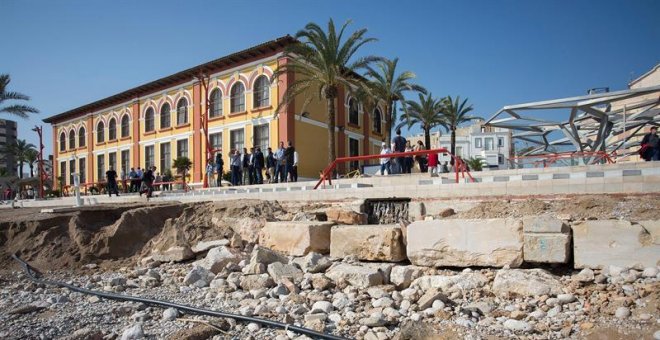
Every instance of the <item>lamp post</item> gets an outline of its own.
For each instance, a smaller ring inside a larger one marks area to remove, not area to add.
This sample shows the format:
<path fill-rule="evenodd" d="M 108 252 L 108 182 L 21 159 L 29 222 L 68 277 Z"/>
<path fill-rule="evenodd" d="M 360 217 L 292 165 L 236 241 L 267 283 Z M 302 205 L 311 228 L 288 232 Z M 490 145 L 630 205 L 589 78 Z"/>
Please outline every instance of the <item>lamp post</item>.
<path fill-rule="evenodd" d="M 38 165 L 39 179 L 39 198 L 42 199 L 44 198 L 44 192 L 43 190 L 44 184 L 43 155 L 43 151 L 44 147 L 43 143 L 42 126 L 36 126 L 31 130 L 37 132 L 39 139 Z"/>

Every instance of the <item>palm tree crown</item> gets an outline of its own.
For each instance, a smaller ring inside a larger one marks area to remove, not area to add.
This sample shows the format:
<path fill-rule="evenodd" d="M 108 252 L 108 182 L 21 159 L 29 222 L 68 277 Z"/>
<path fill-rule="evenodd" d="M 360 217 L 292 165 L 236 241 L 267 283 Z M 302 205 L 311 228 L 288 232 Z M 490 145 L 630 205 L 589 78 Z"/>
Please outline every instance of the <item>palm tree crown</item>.
<path fill-rule="evenodd" d="M 297 32 L 294 37 L 301 42 L 290 45 L 284 51 L 288 63 L 281 65 L 274 73 L 272 81 L 276 81 L 279 76 L 287 74 L 295 74 L 295 80 L 287 87 L 280 106 L 291 104 L 295 98 L 302 94 L 311 92 L 316 94 L 319 100 L 326 99 L 327 121 L 329 131 L 328 144 L 328 161 L 332 162 L 335 158 L 335 101 L 341 88 L 350 93 L 353 89 L 361 86 L 362 79 L 358 76 L 358 72 L 364 69 L 372 62 L 379 59 L 373 56 L 361 57 L 356 56 L 359 49 L 364 45 L 377 39 L 365 37 L 367 29 L 360 29 L 354 32 L 344 39 L 344 34 L 350 20 L 343 24 L 337 33 L 334 22 L 330 18 L 327 28 L 327 32 L 315 23 L 308 23 L 304 29 Z M 303 107 L 311 101 L 313 96 L 306 95 Z"/>
<path fill-rule="evenodd" d="M 6 101 L 13 100 L 24 100 L 26 101 L 30 99 L 27 95 L 22 94 L 18 92 L 8 91 L 7 87 L 11 80 L 9 74 L 0 74 L 0 104 Z M 7 113 L 23 118 L 27 118 L 29 113 L 36 113 L 40 112 L 37 109 L 30 106 L 19 104 L 14 104 L 6 106 L 0 107 L 0 113 Z"/>
<path fill-rule="evenodd" d="M 397 130 L 406 124 L 409 128 L 414 125 L 419 125 L 425 133 L 425 146 L 427 150 L 430 149 L 430 130 L 436 126 L 445 124 L 444 117 L 442 113 L 444 108 L 443 99 L 434 98 L 431 92 L 425 96 L 426 95 L 419 93 L 419 102 L 407 100 L 405 103 L 407 110 L 406 114 L 401 116 L 400 120 L 403 121 L 397 126 Z"/>
<path fill-rule="evenodd" d="M 451 143 L 450 152 L 455 155 L 456 135 L 456 129 L 462 124 L 474 120 L 481 119 L 480 117 L 470 116 L 467 114 L 473 110 L 472 104 L 467 105 L 468 98 L 465 98 L 461 103 L 459 95 L 453 100 L 451 96 L 447 96 L 443 101 L 444 108 L 443 111 L 444 123 L 442 124 L 451 134 Z"/>
<path fill-rule="evenodd" d="M 412 72 L 408 71 L 404 71 L 397 75 L 396 70 L 398 62 L 398 58 L 391 60 L 381 58 L 376 64 L 375 68 L 369 67 L 366 75 L 369 79 L 368 85 L 368 89 L 376 101 L 381 100 L 385 102 L 386 140 L 388 144 L 390 143 L 393 124 L 396 118 L 396 113 L 394 109 L 394 104 L 398 101 L 405 103 L 405 98 L 404 93 L 407 91 L 417 91 L 426 94 L 426 90 L 422 87 L 410 81 L 417 76 Z M 403 104 L 404 112 L 407 108 Z"/>
<path fill-rule="evenodd" d="M 15 160 L 18 164 L 19 168 L 19 177 L 23 179 L 23 163 L 28 162 L 28 158 L 30 154 L 36 147 L 32 144 L 28 143 L 24 140 L 19 139 L 13 144 L 9 144 L 4 147 L 3 151 L 4 153 L 13 155 Z"/>

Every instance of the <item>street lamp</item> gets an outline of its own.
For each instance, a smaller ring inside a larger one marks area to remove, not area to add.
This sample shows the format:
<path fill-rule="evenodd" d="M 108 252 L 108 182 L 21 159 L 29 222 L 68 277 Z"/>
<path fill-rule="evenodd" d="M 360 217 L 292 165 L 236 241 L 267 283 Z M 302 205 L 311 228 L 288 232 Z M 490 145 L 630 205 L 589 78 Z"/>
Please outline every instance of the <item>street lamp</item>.
<path fill-rule="evenodd" d="M 44 174 L 45 172 L 43 168 L 43 151 L 44 147 L 43 143 L 42 126 L 36 126 L 31 130 L 37 132 L 39 139 L 38 165 L 39 179 L 39 198 L 42 199 L 44 198 Z"/>

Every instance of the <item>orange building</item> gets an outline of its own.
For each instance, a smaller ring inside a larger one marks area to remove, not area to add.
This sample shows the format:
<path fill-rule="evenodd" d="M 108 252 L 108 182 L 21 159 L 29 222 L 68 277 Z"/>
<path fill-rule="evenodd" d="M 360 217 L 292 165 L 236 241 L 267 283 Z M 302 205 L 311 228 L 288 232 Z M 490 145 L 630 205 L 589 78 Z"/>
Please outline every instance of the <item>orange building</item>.
<path fill-rule="evenodd" d="M 186 155 L 193 163 L 190 180 L 192 185 L 202 185 L 207 158 L 213 158 L 215 152 L 221 152 L 227 169 L 229 151 L 245 147 L 260 146 L 265 154 L 267 146 L 277 150 L 279 141 L 291 141 L 299 154 L 299 177 L 318 178 L 319 171 L 327 165 L 327 144 L 328 132 L 325 103 L 314 99 L 303 108 L 301 99 L 275 112 L 284 93 L 295 78 L 295 74 L 282 75 L 274 82 L 271 77 L 278 66 L 286 63 L 287 59 L 283 54 L 284 47 L 296 41 L 288 35 L 171 75 L 53 116 L 43 120 L 52 125 L 54 165 L 53 173 L 63 177 L 65 186 L 73 183 L 73 173 L 80 173 L 81 183 L 104 182 L 105 172 L 111 166 L 119 173 L 128 174 L 131 167 L 157 166 L 160 173 L 172 168 L 172 159 Z M 385 123 L 381 108 L 367 113 L 357 101 L 341 91 L 337 101 L 336 127 L 337 157 L 378 153 Z"/>

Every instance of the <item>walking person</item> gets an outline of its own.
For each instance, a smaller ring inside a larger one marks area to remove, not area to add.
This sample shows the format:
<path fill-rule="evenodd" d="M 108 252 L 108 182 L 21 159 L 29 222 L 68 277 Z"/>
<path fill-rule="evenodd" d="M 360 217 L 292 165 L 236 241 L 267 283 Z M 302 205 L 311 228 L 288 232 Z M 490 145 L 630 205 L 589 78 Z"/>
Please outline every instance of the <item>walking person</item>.
<path fill-rule="evenodd" d="M 224 164 L 221 153 L 217 151 L 215 158 L 215 165 L 217 174 L 217 178 L 216 185 L 219 187 L 223 186 L 222 185 L 223 172 Z"/>
<path fill-rule="evenodd" d="M 405 138 L 401 134 L 401 130 L 397 128 L 396 132 L 396 136 L 393 140 L 394 146 L 394 152 L 397 153 L 401 152 L 405 152 L 407 142 Z M 396 162 L 399 168 L 399 173 L 406 173 L 406 162 L 405 157 L 397 157 Z"/>
<path fill-rule="evenodd" d="M 143 171 L 139 166 L 136 171 L 136 186 L 137 190 L 135 191 L 140 191 L 142 188 L 142 183 Z"/>
<path fill-rule="evenodd" d="M 130 187 L 129 191 L 132 192 L 136 192 L 137 190 L 137 174 L 134 168 L 131 168 L 129 173 Z"/>
<path fill-rule="evenodd" d="M 154 172 L 156 168 L 155 166 L 151 167 L 147 167 L 146 170 L 143 175 L 143 187 L 140 192 L 140 197 L 143 193 L 146 194 L 147 199 L 152 197 L 153 189 L 153 184 L 155 179 Z"/>
<path fill-rule="evenodd" d="M 284 157 L 284 153 L 285 151 L 284 146 L 284 142 L 281 141 L 278 150 L 275 152 L 274 157 L 276 161 L 275 174 L 275 183 L 284 181 L 283 178 L 285 177 L 283 173 L 284 169 L 283 163 L 285 162 Z"/>
<path fill-rule="evenodd" d="M 207 163 L 206 170 L 206 178 L 208 187 L 212 187 L 214 185 L 212 185 L 214 177 L 213 174 L 213 168 L 214 168 L 212 163 L 210 159 Z"/>
<path fill-rule="evenodd" d="M 652 126 L 647 134 L 643 138 L 640 144 L 640 149 L 639 153 L 642 159 L 646 161 L 656 161 L 660 160 L 660 146 L 659 139 L 656 126 Z"/>
<path fill-rule="evenodd" d="M 255 184 L 257 183 L 256 179 L 255 164 L 255 149 L 253 146 L 250 150 L 250 153 L 248 165 L 249 183 L 250 185 Z"/>
<path fill-rule="evenodd" d="M 261 147 L 257 147 L 255 152 L 253 155 L 253 166 L 255 177 L 255 183 L 258 184 L 263 184 L 263 171 L 265 160 L 262 152 L 260 148 Z"/>
<path fill-rule="evenodd" d="M 293 154 L 294 156 L 293 163 L 292 176 L 292 180 L 293 182 L 297 182 L 298 178 L 298 164 L 299 158 L 297 150 L 296 152 L 295 150 Z"/>
<path fill-rule="evenodd" d="M 233 156 L 229 159 L 231 159 L 231 182 L 233 186 L 237 186 L 241 180 L 240 178 L 241 156 L 240 152 L 237 150 L 235 150 Z"/>
<path fill-rule="evenodd" d="M 404 173 L 412 174 L 413 160 L 413 156 L 406 156 L 404 160 L 405 167 L 404 168 Z M 413 150 L 412 146 L 411 146 L 409 141 L 406 142 L 406 148 L 405 146 L 404 152 L 412 152 Z"/>
<path fill-rule="evenodd" d="M 436 152 L 432 152 L 428 154 L 428 172 L 430 176 L 430 177 L 434 177 L 434 173 L 437 177 L 438 173 L 438 161 L 439 163 L 438 155 Z"/>
<path fill-rule="evenodd" d="M 266 163 L 266 172 L 267 182 L 270 183 L 274 183 L 275 181 L 275 173 L 276 161 L 274 157 L 272 150 L 273 149 L 269 147 L 267 150 Z"/>
<path fill-rule="evenodd" d="M 391 158 L 387 157 L 383 157 L 379 159 L 381 176 L 385 176 L 385 170 L 387 170 L 387 174 L 391 174 Z M 382 141 L 380 155 L 388 155 L 392 153 L 391 149 L 387 146 L 387 143 L 383 142 Z"/>
<path fill-rule="evenodd" d="M 107 185 L 107 190 L 110 198 L 113 192 L 118 196 L 119 196 L 117 183 L 117 173 L 113 168 L 111 165 L 106 173 Z"/>
<path fill-rule="evenodd" d="M 288 145 L 285 151 L 285 171 L 286 181 L 288 182 L 292 181 L 293 175 L 293 171 L 294 155 L 295 149 L 292 145 L 292 141 L 288 141 Z"/>

